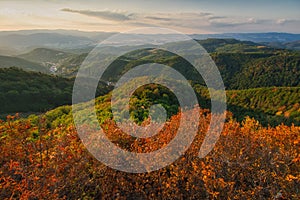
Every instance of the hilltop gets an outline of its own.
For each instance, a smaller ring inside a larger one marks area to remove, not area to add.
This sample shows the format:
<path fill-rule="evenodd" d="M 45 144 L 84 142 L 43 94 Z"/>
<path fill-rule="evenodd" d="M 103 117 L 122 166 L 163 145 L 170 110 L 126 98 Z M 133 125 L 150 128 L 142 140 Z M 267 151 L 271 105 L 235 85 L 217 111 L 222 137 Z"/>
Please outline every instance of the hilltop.
<path fill-rule="evenodd" d="M 18 57 L 34 62 L 39 63 L 48 63 L 46 62 L 57 63 L 62 62 L 63 60 L 69 57 L 75 55 L 70 53 L 69 53 L 58 50 L 43 48 L 37 48 L 25 54 L 18 55 Z"/>

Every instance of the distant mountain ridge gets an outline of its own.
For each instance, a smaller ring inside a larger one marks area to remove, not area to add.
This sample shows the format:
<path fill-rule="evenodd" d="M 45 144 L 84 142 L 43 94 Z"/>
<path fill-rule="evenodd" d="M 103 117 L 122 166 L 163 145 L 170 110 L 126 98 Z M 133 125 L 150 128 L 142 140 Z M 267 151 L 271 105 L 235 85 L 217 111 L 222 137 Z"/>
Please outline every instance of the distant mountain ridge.
<path fill-rule="evenodd" d="M 295 41 L 300 40 L 300 34 L 284 33 L 270 32 L 268 33 L 234 33 L 214 34 L 194 34 L 190 35 L 192 38 L 201 40 L 211 38 L 232 38 L 243 41 L 250 41 L 258 43 L 268 43 L 275 42 L 286 43 Z"/>
<path fill-rule="evenodd" d="M 2 55 L 12 55 L 21 54 L 37 48 L 48 48 L 65 50 L 68 49 L 75 49 L 88 48 L 95 45 L 99 42 L 117 33 L 114 32 L 88 32 L 72 30 L 24 30 L 22 31 L 8 31 L 0 32 L 0 49 Z M 286 45 L 284 44 L 300 41 L 300 34 L 284 33 L 278 33 L 273 32 L 269 33 L 234 33 L 212 34 L 190 34 L 189 36 L 194 39 L 201 40 L 211 38 L 222 38 L 227 39 L 231 38 L 243 41 L 248 41 L 266 44 L 276 44 L 276 47 L 285 48 L 285 47 L 294 49 L 294 45 Z M 150 36 L 148 34 L 140 34 L 141 38 Z M 171 33 L 170 37 L 177 39 Z M 160 36 L 167 37 L 163 34 L 160 34 Z M 298 45 L 295 49 L 299 49 Z M 4 52 L 6 48 L 8 52 Z"/>
<path fill-rule="evenodd" d="M 35 33 L 33 34 L 26 35 L 18 34 L 0 35 L 1 46 L 5 47 L 9 47 L 18 50 L 17 54 L 21 53 L 37 48 L 42 48 L 40 47 L 47 48 L 59 49 L 70 48 L 79 48 L 88 46 L 93 44 L 95 42 L 90 39 L 86 37 L 82 37 L 62 34 L 56 33 Z"/>

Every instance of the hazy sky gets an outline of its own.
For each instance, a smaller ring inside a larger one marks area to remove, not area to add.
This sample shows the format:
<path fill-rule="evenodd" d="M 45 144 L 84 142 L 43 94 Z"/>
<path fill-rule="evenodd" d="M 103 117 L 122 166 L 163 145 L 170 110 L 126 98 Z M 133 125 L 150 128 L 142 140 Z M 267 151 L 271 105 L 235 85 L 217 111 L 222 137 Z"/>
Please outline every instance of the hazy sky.
<path fill-rule="evenodd" d="M 186 33 L 212 33 L 235 32 L 287 32 L 300 33 L 300 0 L 192 0 L 85 0 L 0 0 L 0 30 L 41 29 L 73 29 L 89 31 L 126 31 L 133 28 L 149 26 L 160 26 L 169 28 Z"/>

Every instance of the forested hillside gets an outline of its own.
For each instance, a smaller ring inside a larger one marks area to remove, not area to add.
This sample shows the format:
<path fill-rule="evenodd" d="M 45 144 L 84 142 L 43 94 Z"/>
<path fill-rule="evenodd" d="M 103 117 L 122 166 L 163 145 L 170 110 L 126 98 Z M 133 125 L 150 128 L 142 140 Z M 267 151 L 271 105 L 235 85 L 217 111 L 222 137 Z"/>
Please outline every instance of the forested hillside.
<path fill-rule="evenodd" d="M 1 78 L 0 87 L 0 91 L 1 113 L 26 112 L 44 112 L 52 108 L 54 108 L 60 105 L 70 104 L 73 84 L 72 80 L 59 77 L 55 76 L 51 76 L 36 72 L 26 72 L 22 70 L 15 68 L 10 68 L 6 69 L 0 69 L 0 80 Z"/>
<path fill-rule="evenodd" d="M 207 39 L 199 42 L 209 51 L 220 71 L 227 91 L 229 110 L 233 112 L 235 118 L 241 121 L 247 116 L 255 117 L 264 125 L 276 125 L 282 123 L 290 124 L 299 122 L 299 105 L 300 67 L 300 53 L 296 51 L 281 50 L 259 45 L 252 42 L 243 42 L 232 39 Z M 56 74 L 65 76 L 70 78 L 62 78 L 58 76 L 48 76 L 38 73 L 27 72 L 15 69 L 1 69 L 1 101 L 4 102 L 1 110 L 1 114 L 19 112 L 43 112 L 61 105 L 71 104 L 72 88 L 77 71 L 87 54 L 78 55 L 49 49 L 37 49 L 27 54 L 23 54 L 22 57 L 39 62 L 45 59 L 50 62 L 56 62 L 57 70 Z M 177 70 L 193 83 L 196 89 L 199 85 L 206 86 L 202 78 L 187 61 L 174 54 L 155 49 L 145 49 L 134 51 L 122 56 L 113 62 L 104 74 L 103 79 L 114 82 L 118 80 L 120 76 L 130 69 L 141 64 L 155 62 L 165 64 Z M 168 104 L 173 106 L 169 112 L 169 116 L 176 114 L 178 110 L 170 93 L 161 88 L 155 97 L 152 93 L 152 89 L 144 88 L 143 98 L 133 98 L 132 102 L 142 106 L 145 102 L 148 107 L 150 102 Z M 133 115 L 139 121 L 146 119 L 148 111 L 132 105 Z M 209 108 L 210 97 L 201 88 L 198 92 L 201 106 Z M 106 95 L 113 87 L 108 87 L 101 83 L 95 96 Z M 37 64 L 33 65 L 27 61 L 31 68 L 37 66 L 45 68 Z M 17 57 L 16 60 L 23 60 Z"/>
<path fill-rule="evenodd" d="M 255 118 L 263 126 L 276 126 L 282 124 L 291 125 L 293 124 L 299 126 L 300 124 L 300 87 L 290 88 L 274 88 L 264 88 L 244 90 L 233 90 L 227 91 L 227 107 L 231 113 L 231 118 L 240 122 L 244 120 L 248 117 Z M 151 84 L 139 88 L 133 95 L 129 103 L 130 107 L 129 109 L 131 119 L 140 124 L 148 119 L 149 115 L 149 107 L 154 104 L 159 104 L 163 105 L 167 112 L 168 119 L 179 112 L 179 105 L 173 93 L 161 86 Z M 72 117 L 71 106 L 62 106 L 45 113 L 45 117 L 48 127 L 54 127 L 60 124 L 71 124 L 73 120 Z M 119 116 L 113 116 L 111 109 L 111 93 L 97 98 L 95 101 L 95 107 L 98 118 L 98 122 L 92 121 L 88 123 L 103 123 L 107 120 L 112 120 L 117 118 Z M 207 89 L 198 85 L 194 87 L 198 97 L 198 101 L 201 107 L 205 109 L 210 109 L 210 97 Z M 85 116 L 92 116 L 92 105 L 89 103 L 84 103 L 79 106 L 80 109 L 84 110 Z M 33 115 L 31 117 L 35 119 L 38 117 Z"/>
<path fill-rule="evenodd" d="M 45 73 L 49 73 L 49 70 L 45 67 L 37 63 L 32 62 L 25 60 L 21 58 L 14 57 L 8 56 L 1 56 L 0 54 L 0 68 L 4 68 L 15 67 L 20 68 L 24 70 L 31 71 L 41 72 Z"/>
<path fill-rule="evenodd" d="M 6 114 L 10 113 L 23 112 L 45 112 L 50 109 L 54 108 L 61 105 L 70 105 L 72 102 L 72 94 L 74 79 L 64 78 L 57 76 L 53 75 L 49 75 L 43 74 L 39 72 L 29 72 L 16 68 L 6 68 L 4 69 L 0 69 L 0 101 L 1 107 L 0 114 L 2 117 Z M 97 91 L 97 95 L 102 95 L 107 93 L 111 90 L 103 83 L 99 83 L 99 86 Z"/>
<path fill-rule="evenodd" d="M 290 86 L 291 87 L 300 85 L 299 79 L 300 73 L 300 53 L 297 51 L 292 51 L 275 49 L 249 42 L 242 42 L 235 40 L 208 39 L 204 41 L 199 41 L 211 54 L 212 58 L 215 62 L 220 71 L 225 85 L 227 89 L 243 89 L 265 87 L 275 86 L 280 87 Z M 135 66 L 142 64 L 155 62 L 168 65 L 185 75 L 187 79 L 198 83 L 205 84 L 201 77 L 197 74 L 193 68 L 188 62 L 174 54 L 165 52 L 161 50 L 143 49 L 145 50 L 134 51 L 122 56 L 112 63 L 105 74 L 104 78 L 114 82 L 124 73 Z M 69 58 L 58 67 L 58 73 L 69 77 L 74 76 L 87 54 L 82 55 Z"/>
<path fill-rule="evenodd" d="M 37 48 L 25 54 L 22 54 L 17 57 L 19 57 L 33 62 L 40 63 L 45 63 L 49 62 L 54 63 L 58 63 L 69 57 L 73 55 L 74 54 L 64 52 L 62 51 L 50 49 L 42 48 Z"/>
<path fill-rule="evenodd" d="M 300 87 L 269 87 L 267 88 L 258 88 L 242 90 L 227 90 L 227 106 L 228 110 L 232 112 L 234 117 L 240 122 L 248 116 L 253 117 L 265 126 L 269 125 L 273 126 L 278 125 L 282 123 L 289 125 L 294 124 L 300 126 Z M 210 97 L 207 88 L 197 85 L 195 87 L 198 94 L 202 103 L 203 107 L 210 108 Z"/>
<path fill-rule="evenodd" d="M 281 49 L 276 49 L 251 42 L 240 41 L 233 39 L 209 39 L 198 41 L 211 55 L 221 73 L 225 85 L 227 89 L 243 89 L 265 87 L 275 86 L 280 87 L 290 86 L 291 87 L 300 85 L 299 80 L 300 72 L 300 55 L 299 51 L 293 51 Z M 70 77 L 75 77 L 80 66 L 88 54 L 84 53 L 79 55 L 50 49 L 37 49 L 25 54 L 19 56 L 27 59 L 31 61 L 27 61 L 19 58 L 0 56 L 0 67 L 10 67 L 15 66 L 27 70 L 32 70 L 50 73 L 49 66 L 41 66 L 42 62 L 44 65 L 48 62 L 52 63 L 56 68 L 56 74 L 61 76 Z M 186 76 L 187 79 L 204 85 L 204 82 L 189 63 L 176 55 L 159 50 L 143 49 L 138 51 L 132 52 L 122 56 L 112 63 L 106 73 L 104 78 L 112 81 L 116 81 L 124 73 L 135 66 L 141 64 L 155 62 L 168 65 L 174 68 Z M 109 54 L 110 47 L 106 47 L 107 53 Z"/>

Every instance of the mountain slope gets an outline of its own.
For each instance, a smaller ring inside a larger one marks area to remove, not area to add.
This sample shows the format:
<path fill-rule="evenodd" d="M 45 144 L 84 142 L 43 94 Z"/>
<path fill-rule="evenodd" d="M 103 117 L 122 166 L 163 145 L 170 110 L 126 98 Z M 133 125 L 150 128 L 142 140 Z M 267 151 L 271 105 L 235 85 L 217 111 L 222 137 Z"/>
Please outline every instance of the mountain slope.
<path fill-rule="evenodd" d="M 265 88 L 258 88 L 242 90 L 230 90 L 226 91 L 227 97 L 227 109 L 232 112 L 234 117 L 239 121 L 241 121 L 247 116 L 253 117 L 265 126 L 270 125 L 274 126 L 283 123 L 290 125 L 293 123 L 296 125 L 300 125 L 300 87 L 269 87 Z M 207 88 L 197 85 L 196 84 L 195 89 L 203 103 L 202 106 L 209 108 L 210 106 L 210 97 Z"/>
<path fill-rule="evenodd" d="M 225 85 L 227 89 L 241 89 L 276 86 L 299 86 L 300 82 L 299 78 L 300 74 L 300 52 L 272 48 L 251 42 L 245 42 L 232 39 L 208 39 L 206 40 L 198 41 L 210 54 L 220 71 Z M 174 68 L 191 80 L 205 84 L 202 79 L 188 62 L 174 54 L 155 49 L 143 49 L 141 46 L 142 50 L 134 51 L 120 57 L 111 64 L 104 74 L 104 78 L 110 81 L 115 81 L 130 69 L 138 65 L 153 62 L 164 64 Z M 89 54 L 80 54 L 82 55 L 70 57 L 60 64 L 57 73 L 68 77 L 75 76 L 78 69 L 85 58 Z M 106 47 L 105 53 L 109 54 L 113 47 Z M 91 69 L 91 73 L 96 72 Z M 173 45 L 171 43 L 167 45 Z"/>
<path fill-rule="evenodd" d="M 42 63 L 50 62 L 53 63 L 57 63 L 71 56 L 73 56 L 73 54 L 51 49 L 43 48 L 37 48 L 25 54 L 22 54 L 17 57 L 19 57 L 33 62 Z"/>
<path fill-rule="evenodd" d="M 219 69 L 225 85 L 226 89 L 243 89 L 264 87 L 277 86 L 300 86 L 300 53 L 296 52 L 287 52 L 283 51 L 279 52 L 276 51 L 272 53 L 212 53 L 211 55 L 216 64 Z M 147 63 L 159 63 L 170 66 L 178 71 L 188 79 L 197 83 L 206 84 L 201 77 L 187 61 L 174 54 L 162 51 L 163 50 L 143 49 L 123 56 L 112 63 L 106 71 L 103 77 L 111 81 L 115 81 L 129 70 L 136 66 Z"/>
<path fill-rule="evenodd" d="M 279 54 L 276 53 L 272 54 L 259 54 L 227 53 L 220 53 L 212 54 L 212 57 L 219 69 L 226 87 L 226 88 L 231 89 L 243 89 L 264 87 L 277 86 L 300 86 L 300 79 L 299 81 L 300 74 L 300 54 L 291 52 L 282 52 Z"/>
<path fill-rule="evenodd" d="M 270 87 L 268 88 L 260 88 L 244 90 L 232 90 L 226 91 L 227 99 L 227 109 L 233 114 L 233 118 L 240 122 L 249 116 L 256 119 L 264 126 L 275 126 L 283 123 L 290 126 L 293 123 L 298 126 L 300 125 L 300 87 L 283 87 L 279 88 L 275 87 Z M 161 86 L 150 84 L 140 88 L 132 95 L 129 103 L 130 107 L 130 116 L 135 122 L 139 123 L 148 118 L 149 110 L 149 106 L 153 104 L 160 104 L 164 106 L 167 112 L 169 117 L 177 113 L 179 104 L 172 93 Z M 100 124 L 111 118 L 112 120 L 111 105 L 111 94 L 97 97 L 95 101 L 95 107 Z M 68 122 L 72 122 L 71 106 L 62 106 L 64 107 L 59 107 L 46 113 L 46 116 L 50 123 L 54 125 L 63 123 L 62 119 Z M 210 109 L 210 97 L 207 88 L 195 84 L 194 89 L 198 97 L 198 102 L 202 108 Z M 91 103 L 84 103 L 77 107 L 78 108 L 82 109 L 83 116 L 91 116 Z M 118 116 L 114 116 L 114 120 L 118 118 Z M 70 110 L 67 112 L 64 110 Z"/>
<path fill-rule="evenodd" d="M 277 48 L 281 48 L 295 50 L 300 50 L 300 40 L 296 40 L 298 41 L 287 42 L 289 43 L 276 42 L 270 43 L 266 43 L 267 45 L 276 47 Z"/>
<path fill-rule="evenodd" d="M 0 68 L 4 68 L 13 67 L 22 68 L 20 69 L 31 71 L 35 71 L 47 73 L 50 71 L 45 67 L 37 63 L 31 62 L 27 60 L 21 58 L 8 56 L 1 56 L 0 54 Z"/>
<path fill-rule="evenodd" d="M 0 103 L 1 107 L 0 114 L 5 115 L 6 113 L 23 112 L 43 112 L 61 105 L 67 105 L 72 103 L 72 94 L 73 90 L 74 78 L 70 79 L 57 76 L 44 74 L 39 72 L 32 72 L 24 71 L 20 69 L 16 68 L 4 68 L 0 70 Z M 97 89 L 96 94 L 98 96 L 106 94 L 111 90 L 105 83 L 100 82 Z M 88 80 L 83 82 L 87 85 L 81 87 L 88 87 Z"/>
<path fill-rule="evenodd" d="M 258 53 L 261 52 L 272 51 L 273 49 L 266 46 L 263 46 L 259 44 L 249 41 L 242 41 L 234 39 L 219 39 L 209 38 L 205 40 L 197 40 L 209 53 L 214 52 L 224 53 L 235 52 L 240 52 L 238 53 L 247 52 L 254 52 Z"/>

